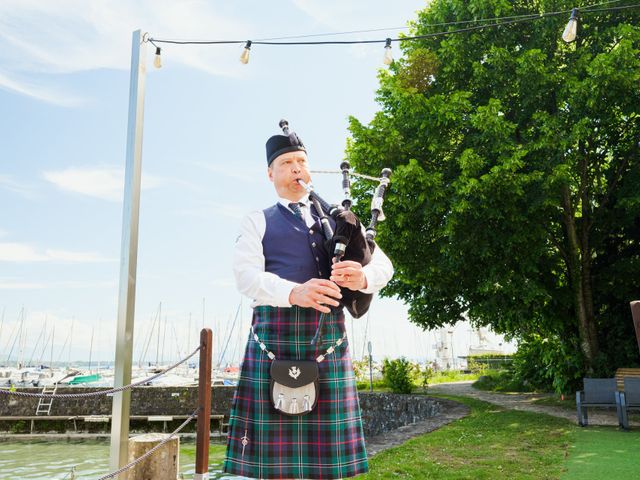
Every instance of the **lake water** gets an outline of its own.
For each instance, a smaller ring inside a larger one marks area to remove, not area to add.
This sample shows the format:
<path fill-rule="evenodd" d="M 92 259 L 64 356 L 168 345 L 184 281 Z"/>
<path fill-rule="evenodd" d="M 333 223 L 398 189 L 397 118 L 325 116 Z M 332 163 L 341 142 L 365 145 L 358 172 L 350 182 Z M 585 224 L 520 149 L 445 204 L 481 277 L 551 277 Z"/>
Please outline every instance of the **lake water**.
<path fill-rule="evenodd" d="M 67 441 L 0 441 L 0 479 L 32 479 L 61 480 L 71 478 L 70 472 L 75 466 L 75 480 L 81 480 L 96 479 L 103 475 L 109 473 L 109 452 L 110 446 L 108 441 L 77 440 Z M 181 441 L 180 464 L 180 472 L 186 480 L 193 478 L 195 463 L 195 444 L 187 440 Z M 224 445 L 211 445 L 209 470 L 211 479 L 239 479 L 221 473 L 222 460 L 224 453 Z"/>

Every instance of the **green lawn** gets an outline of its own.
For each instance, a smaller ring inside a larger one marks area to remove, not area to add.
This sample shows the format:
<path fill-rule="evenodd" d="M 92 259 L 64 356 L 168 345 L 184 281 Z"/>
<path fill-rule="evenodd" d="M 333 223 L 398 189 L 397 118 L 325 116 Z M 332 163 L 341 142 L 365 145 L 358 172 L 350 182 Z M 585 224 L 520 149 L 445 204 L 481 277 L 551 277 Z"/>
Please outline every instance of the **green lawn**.
<path fill-rule="evenodd" d="M 569 449 L 569 455 L 565 464 L 566 471 L 560 478 L 564 480 L 619 479 L 635 479 L 640 478 L 640 430 L 624 432 L 611 427 L 596 427 L 580 428 L 576 427 L 573 441 Z"/>
<path fill-rule="evenodd" d="M 570 422 L 553 417 L 503 409 L 487 403 L 467 398 L 453 398 L 471 407 L 471 414 L 436 431 L 410 440 L 403 445 L 380 453 L 370 460 L 370 473 L 357 478 L 364 480 L 397 478 L 402 479 L 526 479 L 559 478 L 563 468 L 563 463 L 571 444 L 571 434 L 575 429 Z"/>
<path fill-rule="evenodd" d="M 581 428 L 569 421 L 545 415 L 509 410 L 468 398 L 448 397 L 471 406 L 471 414 L 436 431 L 410 440 L 401 446 L 383 452 L 370 459 L 370 473 L 356 478 L 363 480 L 382 479 L 547 479 L 576 480 L 614 479 L 619 480 L 639 478 L 640 431 L 623 432 L 611 427 L 595 427 Z"/>
<path fill-rule="evenodd" d="M 579 427 L 573 422 L 546 415 L 504 409 L 491 404 L 463 397 L 445 397 L 467 404 L 471 409 L 470 415 L 433 432 L 410 440 L 398 447 L 379 453 L 370 460 L 370 473 L 356 478 L 360 480 L 389 479 L 437 479 L 441 480 L 464 479 L 499 479 L 620 480 L 640 478 L 640 430 L 621 431 L 613 427 Z M 226 448 L 222 445 L 211 445 L 210 471 L 219 471 Z M 181 451 L 187 462 L 195 455 L 195 445 L 183 445 Z"/>

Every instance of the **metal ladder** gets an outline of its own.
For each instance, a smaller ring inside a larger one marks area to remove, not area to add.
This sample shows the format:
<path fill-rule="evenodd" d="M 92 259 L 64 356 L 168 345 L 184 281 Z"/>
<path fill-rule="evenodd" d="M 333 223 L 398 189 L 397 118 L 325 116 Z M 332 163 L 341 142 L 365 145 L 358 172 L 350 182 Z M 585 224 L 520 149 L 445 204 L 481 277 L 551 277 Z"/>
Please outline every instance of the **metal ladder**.
<path fill-rule="evenodd" d="M 51 407 L 53 402 L 53 398 L 40 398 L 37 407 L 36 411 L 36 415 L 50 415 Z M 58 385 L 56 384 L 49 386 L 44 386 L 41 393 L 44 394 L 55 394 L 57 390 Z"/>

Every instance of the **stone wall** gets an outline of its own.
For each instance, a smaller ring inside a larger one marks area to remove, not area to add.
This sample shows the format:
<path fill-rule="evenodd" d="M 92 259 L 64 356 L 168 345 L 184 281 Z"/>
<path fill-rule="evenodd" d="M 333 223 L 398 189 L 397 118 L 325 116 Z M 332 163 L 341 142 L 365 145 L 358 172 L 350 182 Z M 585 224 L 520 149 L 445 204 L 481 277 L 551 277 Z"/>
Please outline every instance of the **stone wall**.
<path fill-rule="evenodd" d="M 406 425 L 418 422 L 438 415 L 441 411 L 441 406 L 439 402 L 431 398 L 420 395 L 406 395 L 387 393 L 369 393 L 359 392 L 360 402 L 364 432 L 366 437 L 377 435 L 397 428 Z"/>
<path fill-rule="evenodd" d="M 137 387 L 132 389 L 131 408 L 130 415 L 189 415 L 195 410 L 198 400 L 197 387 Z M 50 414 L 53 416 L 70 415 L 68 416 L 107 415 L 111 414 L 112 402 L 112 396 L 103 396 L 74 399 L 54 399 Z M 0 416 L 34 416 L 39 399 L 13 396 L 2 394 L 0 398 Z M 212 392 L 212 414 L 221 414 L 228 415 L 230 409 L 234 391 L 234 387 L 213 387 Z M 61 387 L 57 389 L 57 394 L 84 393 L 106 390 L 106 388 Z M 42 389 L 36 388 L 21 388 L 17 391 L 40 393 Z"/>
<path fill-rule="evenodd" d="M 440 413 L 440 404 L 431 398 L 420 395 L 402 395 L 387 393 L 371 393 L 359 392 L 365 436 L 372 436 L 432 417 Z M 197 405 L 197 387 L 137 387 L 132 390 L 131 415 L 188 415 L 194 411 Z M 75 399 L 54 399 L 51 410 L 51 416 L 72 416 L 111 415 L 111 397 L 100 396 Z M 2 394 L 0 398 L 0 416 L 22 417 L 35 415 L 38 399 L 18 397 Z M 213 387 L 212 392 L 212 414 L 228 416 L 231 406 L 235 387 Z M 80 393 L 104 390 L 95 388 L 66 387 L 58 389 L 58 393 Z M 17 391 L 40 393 L 40 388 L 22 388 Z"/>

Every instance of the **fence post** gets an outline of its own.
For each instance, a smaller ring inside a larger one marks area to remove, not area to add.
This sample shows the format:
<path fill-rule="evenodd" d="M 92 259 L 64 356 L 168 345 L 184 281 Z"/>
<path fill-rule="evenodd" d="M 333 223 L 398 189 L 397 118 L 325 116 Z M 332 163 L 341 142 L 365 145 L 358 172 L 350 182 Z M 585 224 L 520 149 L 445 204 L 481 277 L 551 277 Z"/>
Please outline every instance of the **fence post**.
<path fill-rule="evenodd" d="M 206 328 L 201 330 L 200 343 L 201 348 L 200 353 L 198 395 L 199 408 L 197 422 L 196 453 L 195 471 L 194 480 L 209 480 L 209 475 L 208 471 L 209 455 L 210 431 L 211 397 L 212 350 L 212 329 Z"/>

